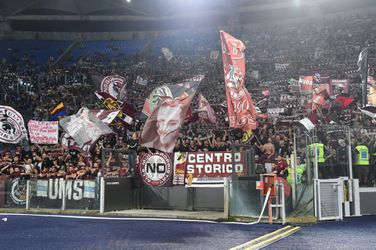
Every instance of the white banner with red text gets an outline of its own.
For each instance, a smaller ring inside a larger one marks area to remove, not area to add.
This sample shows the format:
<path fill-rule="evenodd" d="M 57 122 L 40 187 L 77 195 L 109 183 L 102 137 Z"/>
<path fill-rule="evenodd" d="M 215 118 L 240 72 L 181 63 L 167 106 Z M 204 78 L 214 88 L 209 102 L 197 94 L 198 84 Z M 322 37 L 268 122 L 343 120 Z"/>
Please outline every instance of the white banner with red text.
<path fill-rule="evenodd" d="M 56 121 L 40 121 L 30 120 L 28 123 L 28 128 L 29 132 L 30 140 L 31 143 L 42 144 L 57 144 L 58 142 L 58 122 Z"/>

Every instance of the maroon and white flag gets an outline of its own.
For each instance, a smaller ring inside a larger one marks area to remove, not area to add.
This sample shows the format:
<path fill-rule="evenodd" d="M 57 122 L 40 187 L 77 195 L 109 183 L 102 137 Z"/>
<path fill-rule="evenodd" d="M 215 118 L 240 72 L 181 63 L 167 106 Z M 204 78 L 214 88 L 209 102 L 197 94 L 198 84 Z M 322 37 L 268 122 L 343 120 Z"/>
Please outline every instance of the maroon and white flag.
<path fill-rule="evenodd" d="M 208 120 L 212 123 L 215 124 L 216 122 L 216 117 L 214 111 L 205 97 L 200 93 L 198 99 L 198 117 L 203 120 Z"/>
<path fill-rule="evenodd" d="M 20 113 L 11 107 L 7 106 L 0 105 L 0 142 L 16 144 L 20 142 L 25 139 L 28 140 L 28 136 L 23 117 Z"/>
<path fill-rule="evenodd" d="M 126 101 L 127 98 L 126 93 L 127 95 L 126 89 L 127 85 L 126 80 L 124 77 L 117 75 L 104 76 L 100 76 L 94 75 L 96 76 L 92 76 L 93 80 L 98 87 L 98 91 L 106 93 L 110 95 L 118 101 L 122 103 Z"/>
<path fill-rule="evenodd" d="M 28 123 L 28 128 L 29 132 L 30 140 L 31 143 L 42 144 L 57 144 L 58 142 L 58 122 L 56 121 L 40 121 L 30 120 Z"/>
<path fill-rule="evenodd" d="M 223 64 L 226 92 L 227 105 L 228 109 L 229 123 L 230 127 L 235 128 L 241 128 L 244 130 L 251 130 L 256 129 L 257 125 L 256 117 L 256 113 L 254 109 L 254 105 L 250 95 L 244 85 L 245 73 L 245 46 L 242 41 L 235 38 L 221 30 L 220 34 L 221 38 Z"/>
<path fill-rule="evenodd" d="M 203 77 L 199 77 L 198 80 L 193 80 L 189 82 L 185 82 L 184 85 L 178 85 L 174 87 L 177 87 L 183 88 L 188 91 L 180 95 L 178 99 L 173 99 L 168 97 L 159 104 L 153 111 L 146 121 L 140 137 L 140 144 L 145 147 L 152 148 L 165 152 L 172 152 L 175 146 L 175 143 L 178 137 L 180 128 L 183 124 L 187 111 L 199 84 Z"/>
<path fill-rule="evenodd" d="M 122 103 L 118 102 L 115 98 L 108 94 L 104 92 L 98 92 L 100 93 L 95 93 L 95 94 L 100 101 L 102 101 L 103 105 L 109 110 L 113 111 L 117 110 L 119 111 L 118 116 L 117 116 L 120 120 L 125 126 L 133 124 L 133 120 L 136 113 L 136 111 L 134 107 L 128 103 L 126 102 Z"/>
<path fill-rule="evenodd" d="M 101 120 L 101 121 L 107 125 L 111 124 L 113 120 L 117 117 L 120 111 L 118 110 L 113 110 L 115 111 L 109 110 L 104 110 L 94 109 L 89 111 Z"/>

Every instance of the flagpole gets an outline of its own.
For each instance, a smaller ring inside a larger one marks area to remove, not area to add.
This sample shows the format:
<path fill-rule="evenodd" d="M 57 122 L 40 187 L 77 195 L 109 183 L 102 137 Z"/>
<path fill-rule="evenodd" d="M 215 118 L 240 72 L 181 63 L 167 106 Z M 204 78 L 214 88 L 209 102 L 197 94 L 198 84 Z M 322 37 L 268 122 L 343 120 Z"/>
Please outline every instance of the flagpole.
<path fill-rule="evenodd" d="M 364 108 L 368 102 L 367 100 L 367 96 L 368 78 L 368 59 L 369 45 L 367 44 L 365 56 L 365 69 L 363 69 L 365 72 L 366 73 L 362 72 L 362 81 L 363 103 L 362 102 Z"/>

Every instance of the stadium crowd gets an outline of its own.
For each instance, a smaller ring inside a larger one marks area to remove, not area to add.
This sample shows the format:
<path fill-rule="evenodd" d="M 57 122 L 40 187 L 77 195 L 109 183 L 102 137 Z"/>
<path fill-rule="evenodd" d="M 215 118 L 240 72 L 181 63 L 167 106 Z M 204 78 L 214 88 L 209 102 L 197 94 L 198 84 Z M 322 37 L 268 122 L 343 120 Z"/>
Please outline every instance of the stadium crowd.
<path fill-rule="evenodd" d="M 67 65 L 53 65 L 51 60 L 42 67 L 34 67 L 32 60 L 26 55 L 13 65 L 3 60 L 0 66 L 1 95 L 0 104 L 9 105 L 22 112 L 25 119 L 48 120 L 49 112 L 57 103 L 63 101 L 68 114 L 75 114 L 80 107 L 97 108 L 102 107 L 94 93 L 93 75 L 108 75 L 117 74 L 126 77 L 128 100 L 137 110 L 134 125 L 126 129 L 113 124 L 111 127 L 116 133 L 100 139 L 88 156 L 76 150 L 64 148 L 59 144 L 54 146 L 38 145 L 19 145 L 15 148 L 2 144 L 0 160 L 1 164 L 0 173 L 16 177 L 22 175 L 40 178 L 95 179 L 104 167 L 102 173 L 108 176 L 128 176 L 133 174 L 127 163 L 128 159 L 118 156 L 101 158 L 102 147 L 143 152 L 148 150 L 139 146 L 138 139 L 144 123 L 140 115 L 145 100 L 152 90 L 161 84 L 177 82 L 199 74 L 205 74 L 198 91 L 205 96 L 215 111 L 217 118 L 216 125 L 198 118 L 196 97 L 192 103 L 192 115 L 181 129 L 174 151 L 190 152 L 195 151 L 230 151 L 233 144 L 242 144 L 243 131 L 228 128 L 225 94 L 219 32 L 208 32 L 186 31 L 183 33 L 177 32 L 173 36 L 153 39 L 143 51 L 134 55 L 121 55 L 110 57 L 101 51 L 85 55 Z M 374 121 L 357 110 L 361 97 L 360 79 L 356 63 L 360 50 L 368 44 L 372 55 L 376 39 L 375 17 L 362 18 L 354 16 L 309 22 L 295 22 L 283 24 L 262 24 L 251 29 L 243 27 L 229 32 L 246 43 L 246 86 L 251 94 L 255 104 L 264 114 L 274 108 L 282 108 L 283 112 L 275 114 L 269 113 L 269 119 L 259 121 L 259 126 L 254 132 L 251 142 L 255 147 L 256 161 L 263 164 L 271 162 L 279 175 L 285 176 L 289 157 L 293 150 L 293 124 L 308 115 L 320 125 L 325 126 L 332 122 L 341 125 L 348 125 L 353 129 L 357 139 L 352 141 L 354 147 L 361 141 L 367 144 L 370 150 L 374 148 L 375 138 L 366 135 L 364 128 L 370 133 Z M 349 79 L 350 90 L 342 95 L 355 98 L 355 102 L 347 108 L 324 109 L 308 114 L 300 102 L 300 94 L 295 91 L 293 81 L 301 75 L 311 75 L 315 73 L 326 73 L 333 79 Z M 371 161 L 364 185 L 373 185 L 375 178 L 374 166 L 376 161 Z M 160 47 L 167 47 L 174 55 L 171 60 L 166 60 L 160 52 Z M 326 156 L 331 155 L 332 147 L 338 147 L 338 141 L 332 145 L 320 138 L 325 145 Z M 302 162 L 307 158 L 303 149 L 297 148 Z M 328 178 L 342 173 L 333 171 L 324 177 Z M 139 77 L 147 81 L 147 85 L 139 85 Z M 374 61 L 371 55 L 369 62 L 372 68 Z M 86 42 L 81 41 L 83 47 Z M 112 167 L 118 163 L 119 167 Z M 276 64 L 284 66 L 279 68 Z"/>

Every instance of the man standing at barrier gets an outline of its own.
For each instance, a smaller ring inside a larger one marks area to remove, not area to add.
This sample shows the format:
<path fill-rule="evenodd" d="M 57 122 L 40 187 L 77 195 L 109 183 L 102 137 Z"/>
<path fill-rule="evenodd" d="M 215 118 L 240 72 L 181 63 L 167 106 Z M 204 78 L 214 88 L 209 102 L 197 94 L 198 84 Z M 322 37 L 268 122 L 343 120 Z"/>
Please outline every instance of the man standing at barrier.
<path fill-rule="evenodd" d="M 342 176 L 348 176 L 348 154 L 347 145 L 344 139 L 338 139 L 338 143 L 336 149 L 336 161 L 337 161 L 335 169 L 335 176 L 336 178 Z"/>
<path fill-rule="evenodd" d="M 359 181 L 360 186 L 366 186 L 368 185 L 369 173 L 369 150 L 367 146 L 363 143 L 359 143 L 355 148 L 355 163 L 354 161 L 356 177 L 360 180 Z"/>

